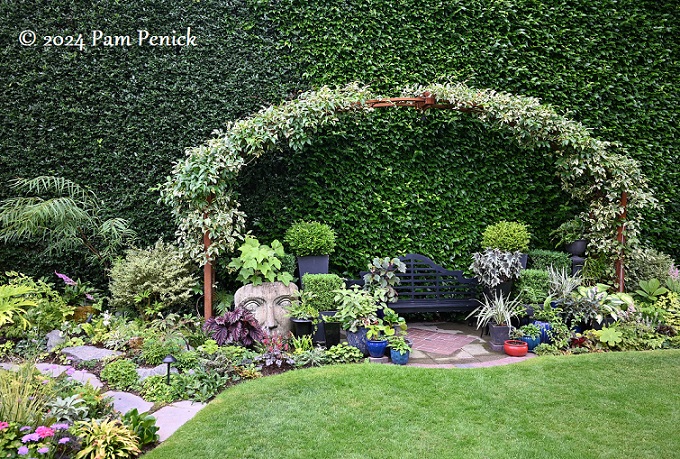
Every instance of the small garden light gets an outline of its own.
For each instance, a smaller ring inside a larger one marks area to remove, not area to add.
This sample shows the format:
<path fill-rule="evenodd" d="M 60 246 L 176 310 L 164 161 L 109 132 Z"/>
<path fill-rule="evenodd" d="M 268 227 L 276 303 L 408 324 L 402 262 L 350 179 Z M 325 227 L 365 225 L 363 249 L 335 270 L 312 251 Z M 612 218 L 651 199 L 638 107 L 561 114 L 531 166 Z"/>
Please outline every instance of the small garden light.
<path fill-rule="evenodd" d="M 172 364 L 178 361 L 176 359 L 173 355 L 169 354 L 163 359 L 163 363 L 167 363 L 167 369 L 166 382 L 169 386 L 170 382 L 170 376 L 171 364 Z"/>

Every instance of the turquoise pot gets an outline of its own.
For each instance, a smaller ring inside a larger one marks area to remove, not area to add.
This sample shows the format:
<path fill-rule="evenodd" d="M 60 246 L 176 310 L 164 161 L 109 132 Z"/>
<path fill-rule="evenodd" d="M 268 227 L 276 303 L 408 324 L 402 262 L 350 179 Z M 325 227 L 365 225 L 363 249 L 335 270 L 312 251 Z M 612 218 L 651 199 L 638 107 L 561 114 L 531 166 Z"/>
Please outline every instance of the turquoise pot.
<path fill-rule="evenodd" d="M 524 336 L 520 338 L 519 339 L 524 342 L 527 343 L 529 351 L 533 351 L 534 348 L 540 344 L 541 340 L 540 336 L 534 338 L 526 336 Z"/>

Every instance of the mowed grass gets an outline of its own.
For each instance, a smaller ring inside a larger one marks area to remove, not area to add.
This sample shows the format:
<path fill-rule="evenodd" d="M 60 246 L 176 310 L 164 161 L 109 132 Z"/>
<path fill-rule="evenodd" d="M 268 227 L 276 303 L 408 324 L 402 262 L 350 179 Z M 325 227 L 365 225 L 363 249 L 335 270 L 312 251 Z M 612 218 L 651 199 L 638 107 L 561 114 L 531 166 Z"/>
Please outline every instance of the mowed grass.
<path fill-rule="evenodd" d="M 163 444 L 146 455 L 145 459 L 210 458 L 336 458 L 340 459 L 431 458 L 680 458 L 680 351 L 667 351 L 599 354 L 558 357 L 543 357 L 508 366 L 477 369 L 428 369 L 369 364 L 327 367 L 290 372 L 245 383 L 225 391 Z"/>

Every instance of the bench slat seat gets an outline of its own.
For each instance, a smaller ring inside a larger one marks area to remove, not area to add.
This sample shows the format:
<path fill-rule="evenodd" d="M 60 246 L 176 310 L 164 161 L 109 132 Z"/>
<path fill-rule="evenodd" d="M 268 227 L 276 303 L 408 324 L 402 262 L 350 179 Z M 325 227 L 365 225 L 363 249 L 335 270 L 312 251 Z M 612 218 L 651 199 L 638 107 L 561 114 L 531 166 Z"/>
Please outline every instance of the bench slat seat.
<path fill-rule="evenodd" d="M 462 271 L 445 269 L 435 263 L 431 259 L 419 254 L 409 254 L 398 258 L 406 265 L 406 273 L 395 273 L 400 279 L 400 284 L 394 287 L 398 293 L 397 302 L 388 305 L 397 312 L 405 313 L 424 312 L 465 312 L 474 310 L 479 304 L 478 300 L 480 289 L 477 279 L 465 277 Z"/>

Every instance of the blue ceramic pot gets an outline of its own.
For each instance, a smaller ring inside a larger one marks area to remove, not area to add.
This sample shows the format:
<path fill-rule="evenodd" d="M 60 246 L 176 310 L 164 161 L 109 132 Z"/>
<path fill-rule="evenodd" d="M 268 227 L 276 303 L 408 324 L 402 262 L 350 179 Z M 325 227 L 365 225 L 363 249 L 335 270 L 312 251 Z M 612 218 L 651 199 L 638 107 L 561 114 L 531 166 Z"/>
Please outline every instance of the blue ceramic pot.
<path fill-rule="evenodd" d="M 408 351 L 403 354 L 402 355 L 399 351 L 391 350 L 390 353 L 391 360 L 393 364 L 402 365 L 406 365 L 408 362 L 410 354 Z"/>
<path fill-rule="evenodd" d="M 552 339 L 548 336 L 548 331 L 552 329 L 552 327 L 550 323 L 549 322 L 535 321 L 532 323 L 537 326 L 541 331 L 540 340 L 541 343 L 545 343 L 550 344 L 552 343 Z"/>
<path fill-rule="evenodd" d="M 520 340 L 526 343 L 527 343 L 529 351 L 533 351 L 534 348 L 540 344 L 541 340 L 540 336 L 534 338 L 526 336 L 524 336 L 520 338 Z"/>
<path fill-rule="evenodd" d="M 372 340 L 367 340 L 366 345 L 370 356 L 376 358 L 380 358 L 384 356 L 388 344 L 388 340 L 378 340 L 380 341 Z"/>

